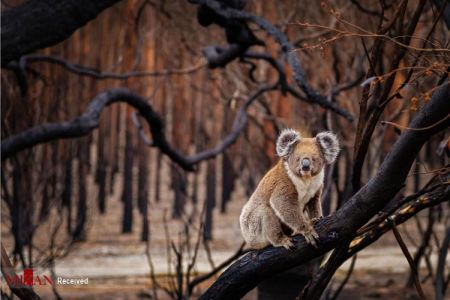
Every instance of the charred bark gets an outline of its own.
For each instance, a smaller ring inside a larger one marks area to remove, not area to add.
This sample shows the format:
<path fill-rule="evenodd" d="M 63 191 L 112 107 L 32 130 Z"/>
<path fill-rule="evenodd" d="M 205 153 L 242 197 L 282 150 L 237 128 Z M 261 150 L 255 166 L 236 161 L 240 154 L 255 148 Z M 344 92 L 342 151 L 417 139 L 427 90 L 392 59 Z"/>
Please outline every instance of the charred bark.
<path fill-rule="evenodd" d="M 70 234 L 72 233 L 72 170 L 73 172 L 72 165 L 72 154 L 71 143 L 69 143 L 68 156 L 66 160 L 64 171 L 64 185 L 62 195 L 62 202 L 64 207 L 66 207 L 67 215 L 67 233 Z"/>
<path fill-rule="evenodd" d="M 149 161 L 148 150 L 144 148 L 140 148 L 141 150 L 139 154 L 138 179 L 138 189 L 137 193 L 138 199 L 137 199 L 139 211 L 142 217 L 142 221 L 141 241 L 149 241 L 149 226 L 148 213 L 149 191 Z"/>
<path fill-rule="evenodd" d="M 3 11 L 1 17 L 1 49 L 2 55 L 1 62 L 2 66 L 15 59 L 19 58 L 23 55 L 34 51 L 40 49 L 55 45 L 71 36 L 74 31 L 83 26 L 94 18 L 105 9 L 120 1 L 118 0 L 101 0 L 97 1 L 85 0 L 65 0 L 61 1 L 41 0 L 31 0 Z"/>
<path fill-rule="evenodd" d="M 76 218 L 75 225 L 72 235 L 72 239 L 75 241 L 84 241 L 86 238 L 86 232 L 87 210 L 87 199 L 86 178 L 88 173 L 89 165 L 89 145 L 88 141 L 84 140 L 79 142 L 78 149 L 78 166 L 77 170 L 78 180 L 77 179 L 78 187 L 78 198 Z"/>
<path fill-rule="evenodd" d="M 173 165 L 171 168 L 171 186 L 174 193 L 174 201 L 172 213 L 172 218 L 180 218 L 184 212 L 187 196 L 187 180 L 186 173 L 182 170 L 178 168 L 178 166 Z"/>
<path fill-rule="evenodd" d="M 216 204 L 216 173 L 215 160 L 211 160 L 207 162 L 206 185 L 206 195 L 205 199 L 206 203 L 205 222 L 204 227 L 203 238 L 206 240 L 212 240 L 213 236 L 212 234 L 213 228 L 213 210 Z"/>
<path fill-rule="evenodd" d="M 96 96 L 83 114 L 71 120 L 58 123 L 49 123 L 34 127 L 15 135 L 2 140 L 1 147 L 1 159 L 5 160 L 19 152 L 37 145 L 58 139 L 80 137 L 86 135 L 99 126 L 99 118 L 102 111 L 105 107 L 113 103 L 120 102 L 125 102 L 134 107 L 149 125 L 153 140 L 148 146 L 157 147 L 173 161 L 187 171 L 194 171 L 196 166 L 199 162 L 213 158 L 224 151 L 228 147 L 235 143 L 240 134 L 247 124 L 247 111 L 251 104 L 259 97 L 264 94 L 277 88 L 277 84 L 271 85 L 263 85 L 252 93 L 236 114 L 231 131 L 224 139 L 215 146 L 190 156 L 184 155 L 170 145 L 165 136 L 163 119 L 153 109 L 144 98 L 137 95 L 129 90 L 121 88 L 117 88 L 106 91 Z"/>
<path fill-rule="evenodd" d="M 222 182 L 221 205 L 221 212 L 224 213 L 226 212 L 226 206 L 228 202 L 231 198 L 231 195 L 234 190 L 235 173 L 233 167 L 232 161 L 231 161 L 228 153 L 224 152 L 222 163 Z"/>
<path fill-rule="evenodd" d="M 105 150 L 104 146 L 105 142 L 105 138 L 103 134 L 99 134 L 97 145 L 97 163 L 95 177 L 95 181 L 97 185 L 98 189 L 98 196 L 97 201 L 99 212 L 103 215 L 106 211 L 106 199 L 107 195 L 106 190 L 106 183 L 107 169 L 106 171 L 107 166 Z"/>
<path fill-rule="evenodd" d="M 132 134 L 127 123 L 126 130 L 126 141 L 124 157 L 123 187 L 122 197 L 121 197 L 123 205 L 122 228 L 122 233 L 127 233 L 132 232 L 133 222 L 133 166 L 134 162 L 133 155 L 133 145 Z"/>

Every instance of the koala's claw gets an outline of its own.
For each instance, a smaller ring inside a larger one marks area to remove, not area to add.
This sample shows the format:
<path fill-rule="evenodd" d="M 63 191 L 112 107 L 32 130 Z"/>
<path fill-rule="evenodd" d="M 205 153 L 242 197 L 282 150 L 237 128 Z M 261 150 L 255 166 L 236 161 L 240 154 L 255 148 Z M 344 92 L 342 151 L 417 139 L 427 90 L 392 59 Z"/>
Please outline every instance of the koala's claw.
<path fill-rule="evenodd" d="M 292 238 L 287 237 L 282 241 L 281 246 L 288 250 L 292 250 L 295 246 L 291 239 Z"/>
<path fill-rule="evenodd" d="M 324 218 L 323 216 L 319 216 L 319 217 L 312 218 L 311 220 L 311 224 L 314 224 L 318 221 Z"/>
<path fill-rule="evenodd" d="M 317 248 L 317 241 L 319 240 L 319 236 L 315 230 L 311 225 L 310 227 L 303 230 L 300 230 L 293 233 L 295 234 L 299 234 L 303 235 L 307 243 L 312 245 Z"/>

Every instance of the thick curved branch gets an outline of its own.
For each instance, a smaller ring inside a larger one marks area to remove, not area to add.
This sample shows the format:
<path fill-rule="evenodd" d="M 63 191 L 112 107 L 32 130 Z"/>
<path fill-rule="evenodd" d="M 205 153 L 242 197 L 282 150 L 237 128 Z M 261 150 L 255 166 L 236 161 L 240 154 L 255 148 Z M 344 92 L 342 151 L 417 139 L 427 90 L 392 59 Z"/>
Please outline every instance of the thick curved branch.
<path fill-rule="evenodd" d="M 228 147 L 234 143 L 239 135 L 245 127 L 247 123 L 248 118 L 247 111 L 251 104 L 258 98 L 266 92 L 273 91 L 277 89 L 277 83 L 272 85 L 264 85 L 251 94 L 243 105 L 238 112 L 233 123 L 231 132 L 219 143 L 215 147 L 211 149 L 205 150 L 197 154 L 191 156 L 186 160 L 191 164 L 196 164 L 201 161 L 212 158 L 221 153 Z"/>
<path fill-rule="evenodd" d="M 306 262 L 325 253 L 339 245 L 340 241 L 353 237 L 356 231 L 367 222 L 391 200 L 402 187 L 411 166 L 421 147 L 429 140 L 430 136 L 449 126 L 450 119 L 436 126 L 432 126 L 424 130 L 407 130 L 401 135 L 380 167 L 376 175 L 339 209 L 335 214 L 325 217 L 316 224 L 315 228 L 320 237 L 319 247 L 315 248 L 307 244 L 302 236 L 295 236 L 296 250 L 289 251 L 281 247 L 272 247 L 259 251 L 252 251 L 229 267 L 207 291 L 203 294 L 201 299 L 235 299 L 243 296 L 263 280 L 275 274 Z M 450 97 L 450 85 L 444 85 L 435 92 L 431 100 L 414 119 L 409 128 L 425 128 L 447 117 L 450 112 L 448 101 Z"/>
<path fill-rule="evenodd" d="M 102 11 L 119 1 L 120 0 L 62 0 L 58 1 L 46 0 L 30 0 L 18 5 L 3 11 L 1 17 L 1 62 L 2 66 L 13 60 L 33 51 L 55 45 L 71 36 L 73 32 L 95 18 Z"/>
<path fill-rule="evenodd" d="M 188 171 L 193 171 L 195 165 L 204 160 L 210 159 L 221 153 L 236 141 L 241 131 L 244 129 L 247 122 L 247 111 L 250 105 L 260 96 L 265 93 L 276 89 L 278 85 L 264 85 L 254 92 L 246 101 L 237 113 L 231 132 L 218 144 L 214 148 L 205 150 L 197 154 L 190 156 L 186 156 L 171 147 L 165 136 L 163 122 L 161 118 L 146 101 L 147 100 L 127 89 L 121 88 L 112 89 L 104 92 L 95 97 L 81 116 L 77 117 L 70 121 L 44 124 L 24 131 L 3 140 L 1 146 L 2 161 L 25 149 L 30 148 L 36 145 L 63 138 L 72 138 L 84 136 L 99 126 L 100 115 L 103 109 L 107 106 L 117 102 L 124 102 L 134 107 L 145 120 L 149 126 L 152 136 L 152 146 L 157 147 L 173 161 Z"/>
<path fill-rule="evenodd" d="M 328 101 L 327 105 L 325 106 L 318 103 L 313 99 L 304 94 L 299 90 L 287 82 L 287 75 L 281 62 L 275 59 L 274 57 L 267 53 L 263 53 L 250 51 L 248 51 L 243 54 L 244 58 L 256 59 L 263 60 L 270 64 L 278 73 L 278 82 L 280 86 L 282 93 L 288 93 L 298 100 L 306 102 L 312 104 L 318 104 L 326 109 L 334 111 L 333 107 L 339 107 L 336 103 Z M 354 80 L 344 84 L 338 85 L 332 88 L 331 95 L 333 98 L 343 91 L 350 89 L 356 86 L 363 79 L 364 73 L 360 72 L 359 76 Z"/>
<path fill-rule="evenodd" d="M 282 51 L 287 58 L 288 63 L 291 67 L 293 72 L 295 81 L 309 100 L 342 116 L 348 120 L 353 122 L 353 116 L 346 110 L 336 104 L 336 103 L 328 101 L 327 97 L 319 94 L 309 85 L 306 75 L 295 52 L 295 48 L 289 41 L 285 34 L 265 19 L 262 17 L 240 10 L 221 5 L 220 1 L 212 0 L 192 0 L 193 3 L 206 5 L 217 14 L 227 19 L 232 19 L 255 23 L 257 25 L 274 39 L 280 46 Z"/>

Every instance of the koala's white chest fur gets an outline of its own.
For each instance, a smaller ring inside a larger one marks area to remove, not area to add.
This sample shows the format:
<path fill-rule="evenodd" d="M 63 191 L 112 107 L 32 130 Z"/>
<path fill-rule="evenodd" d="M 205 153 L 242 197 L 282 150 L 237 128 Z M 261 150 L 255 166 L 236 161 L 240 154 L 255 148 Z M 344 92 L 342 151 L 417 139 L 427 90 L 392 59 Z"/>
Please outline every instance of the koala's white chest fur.
<path fill-rule="evenodd" d="M 288 175 L 295 187 L 298 195 L 298 200 L 300 204 L 306 205 L 309 200 L 314 197 L 322 185 L 324 180 L 324 171 L 323 169 L 315 176 L 307 178 L 301 178 L 294 174 L 285 161 L 284 166 Z"/>

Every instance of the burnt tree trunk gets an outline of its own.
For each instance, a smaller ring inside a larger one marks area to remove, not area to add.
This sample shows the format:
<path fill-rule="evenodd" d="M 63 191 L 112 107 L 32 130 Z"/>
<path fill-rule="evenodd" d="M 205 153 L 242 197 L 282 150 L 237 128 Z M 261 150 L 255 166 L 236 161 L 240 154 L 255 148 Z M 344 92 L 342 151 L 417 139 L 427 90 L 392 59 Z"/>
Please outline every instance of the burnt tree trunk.
<path fill-rule="evenodd" d="M 149 191 L 148 187 L 149 181 L 149 170 L 148 163 L 149 165 L 148 149 L 145 148 L 141 140 L 139 143 L 140 154 L 139 155 L 138 180 L 138 204 L 139 212 L 141 213 L 143 222 L 142 221 L 142 226 L 141 241 L 148 241 L 149 237 L 149 230 L 148 211 Z"/>
<path fill-rule="evenodd" d="M 38 217 L 39 222 L 43 222 L 46 218 L 48 216 L 49 210 L 51 193 L 50 188 L 51 188 L 49 184 L 44 183 L 44 186 L 42 192 L 42 202 L 39 213 L 39 219 Z M 54 166 L 58 165 L 49 163 L 49 158 L 54 157 L 54 152 L 52 156 L 49 156 L 47 152 L 48 152 L 49 148 L 47 145 L 46 147 L 44 147 L 42 155 L 41 170 L 44 170 L 48 168 L 51 168 L 52 164 Z M 55 182 L 56 184 L 56 178 L 55 178 L 52 173 L 51 179 L 53 180 L 50 182 Z"/>
<path fill-rule="evenodd" d="M 122 230 L 123 233 L 127 233 L 132 232 L 133 222 L 133 171 L 132 173 L 134 160 L 133 159 L 132 131 L 131 132 L 128 120 L 127 119 L 126 134 L 126 141 L 124 159 L 123 185 L 122 199 L 123 205 Z"/>
<path fill-rule="evenodd" d="M 222 163 L 222 182 L 221 205 L 221 213 L 225 213 L 227 204 L 231 198 L 231 195 L 234 189 L 234 185 L 235 175 L 232 162 L 230 158 L 228 153 L 224 152 Z"/>
<path fill-rule="evenodd" d="M 72 151 L 71 142 L 68 142 L 68 146 L 67 155 L 66 161 L 64 169 L 64 185 L 62 195 L 62 202 L 64 207 L 66 207 L 67 215 L 67 233 L 70 234 L 72 233 L 72 169 Z"/>
<path fill-rule="evenodd" d="M 13 198 L 11 218 L 12 227 L 11 228 L 14 238 L 14 248 L 13 252 L 15 257 L 19 256 L 25 268 L 25 262 L 23 254 L 23 244 L 24 246 L 23 237 L 22 211 L 21 207 L 23 207 L 22 198 L 20 194 L 21 188 L 21 172 L 19 167 L 15 165 L 13 172 Z"/>
<path fill-rule="evenodd" d="M 216 196 L 215 198 L 216 190 L 216 175 L 215 160 L 209 160 L 207 163 L 206 186 L 206 197 L 205 199 L 206 203 L 205 222 L 203 236 L 205 240 L 212 240 L 213 236 L 212 237 L 213 223 L 213 210 L 216 204 Z"/>
<path fill-rule="evenodd" d="M 185 171 L 180 169 L 178 166 L 172 165 L 171 170 L 172 188 L 174 192 L 174 203 L 172 213 L 172 218 L 180 218 L 184 212 L 186 202 L 187 188 L 186 190 L 187 184 L 187 177 Z"/>
<path fill-rule="evenodd" d="M 106 169 L 107 165 L 105 153 L 105 149 L 104 145 L 106 141 L 105 140 L 105 133 L 103 129 L 98 136 L 97 147 L 97 156 L 98 154 L 97 160 L 96 173 L 95 180 L 98 187 L 98 196 L 97 201 L 99 212 L 103 215 L 106 211 L 106 176 L 107 174 Z"/>
<path fill-rule="evenodd" d="M 156 161 L 155 180 L 155 201 L 158 202 L 160 201 L 160 195 L 161 177 L 162 159 L 162 155 L 161 151 L 157 151 L 156 157 Z"/>
<path fill-rule="evenodd" d="M 87 199 L 86 180 L 88 172 L 89 166 L 89 156 L 88 158 L 89 145 L 88 141 L 84 140 L 79 142 L 78 149 L 78 198 L 77 209 L 76 222 L 75 227 L 73 231 L 72 237 L 74 241 L 82 241 L 86 239 L 86 232 L 87 206 Z"/>
<path fill-rule="evenodd" d="M 109 176 L 109 193 L 111 196 L 114 192 L 115 177 L 119 172 L 119 156 L 120 142 L 121 120 L 121 112 L 120 107 L 112 107 L 113 111 L 111 119 L 112 119 L 111 128 L 115 128 L 114 133 L 111 137 L 110 142 L 110 162 L 111 164 Z"/>

